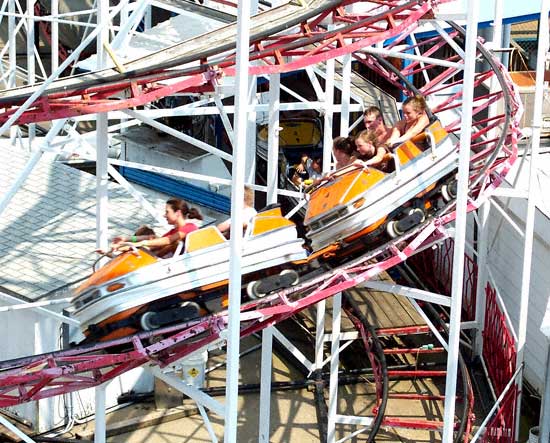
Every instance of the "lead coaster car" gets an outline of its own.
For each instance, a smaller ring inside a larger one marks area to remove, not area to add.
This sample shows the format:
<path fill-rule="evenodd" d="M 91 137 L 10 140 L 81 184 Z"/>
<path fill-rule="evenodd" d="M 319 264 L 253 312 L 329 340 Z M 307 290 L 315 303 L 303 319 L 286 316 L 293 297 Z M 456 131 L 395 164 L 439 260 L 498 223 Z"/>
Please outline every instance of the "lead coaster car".
<path fill-rule="evenodd" d="M 453 181 L 453 171 L 457 168 L 458 154 L 453 138 L 446 131 L 437 119 L 429 125 L 422 133 L 398 146 L 392 155 L 396 170 L 388 174 L 371 167 L 359 168 L 353 166 L 343 168 L 335 172 L 332 179 L 323 183 L 311 193 L 304 222 L 313 252 L 320 255 L 325 248 L 333 253 L 335 245 L 344 249 L 358 239 L 376 241 L 384 230 L 390 238 L 397 237 L 409 229 L 423 222 L 428 214 L 436 207 L 434 198 L 451 199 L 453 187 L 447 184 Z"/>
<path fill-rule="evenodd" d="M 229 273 L 229 243 L 215 226 L 209 226 L 190 233 L 186 236 L 183 254 L 166 259 L 157 258 L 150 252 L 142 248 L 126 252 L 116 257 L 92 275 L 75 290 L 69 311 L 70 315 L 81 322 L 79 337 L 72 337 L 74 341 L 100 341 L 118 338 L 144 330 L 149 330 L 169 324 L 181 322 L 225 308 Z M 280 207 L 269 207 L 255 215 L 243 237 L 242 267 L 243 289 L 250 281 L 275 273 L 304 261 L 307 256 L 303 239 L 299 238 L 294 224 L 282 216 Z"/>

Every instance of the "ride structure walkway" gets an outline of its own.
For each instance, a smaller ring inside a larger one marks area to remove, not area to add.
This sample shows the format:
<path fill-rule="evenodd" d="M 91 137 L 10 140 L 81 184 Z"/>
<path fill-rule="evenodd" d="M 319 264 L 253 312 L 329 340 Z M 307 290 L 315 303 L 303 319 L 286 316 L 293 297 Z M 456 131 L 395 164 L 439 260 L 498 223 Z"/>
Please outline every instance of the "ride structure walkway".
<path fill-rule="evenodd" d="M 298 69 L 363 49 L 365 53 L 361 60 L 407 94 L 419 92 L 428 97 L 446 95 L 446 99 L 434 104 L 432 110 L 455 141 L 455 150 L 460 150 L 457 135 L 462 120 L 456 110 L 462 106 L 463 30 L 453 25 L 453 30 L 420 43 L 407 43 L 407 35 L 414 31 L 420 20 L 432 18 L 434 3 L 421 1 L 382 1 L 364 15 L 348 14 L 343 7 L 354 2 L 312 0 L 308 2 L 293 2 L 254 17 L 252 21 L 250 61 L 263 61 L 250 67 L 251 74 L 270 74 Z M 0 105 L 11 108 L 0 115 L 1 131 L 15 122 L 24 123 L 56 118 L 67 118 L 84 113 L 106 112 L 141 105 L 173 93 L 184 91 L 213 91 L 212 83 L 222 74 L 235 75 L 235 59 L 231 43 L 237 27 L 230 25 L 214 35 L 204 35 L 128 65 L 124 75 L 108 70 L 30 87 L 18 88 L 0 93 Z M 228 313 L 224 311 L 205 318 L 108 342 L 0 363 L 0 406 L 7 406 L 98 385 L 130 369 L 146 364 L 163 367 L 195 352 L 222 345 L 226 337 Z M 242 338 L 282 321 L 322 301 L 369 281 L 415 254 L 440 242 L 451 235 L 449 227 L 456 217 L 456 202 L 452 200 L 419 225 L 401 235 L 370 250 L 366 246 L 363 254 L 319 275 L 305 278 L 296 286 L 269 294 L 263 298 L 243 303 L 240 316 Z M 486 61 L 490 69 L 475 75 L 474 86 L 481 89 L 493 79 L 501 86 L 495 91 L 474 97 L 468 210 L 475 210 L 500 183 L 517 156 L 518 120 L 520 108 L 514 88 L 507 74 L 482 44 L 477 44 L 478 57 Z M 394 67 L 381 55 L 368 52 L 368 48 L 379 42 L 389 51 L 399 46 L 401 53 L 416 52 L 423 56 L 403 67 Z M 385 419 L 385 401 L 380 403 L 373 418 L 365 422 L 358 420 L 354 424 L 367 423 L 371 440 Z M 361 318 L 356 314 L 365 347 L 374 360 L 381 357 L 370 346 L 372 333 L 363 328 Z M 503 102 L 503 113 L 487 117 L 484 111 L 496 102 Z M 380 373 L 376 382 L 382 397 L 387 394 L 387 374 Z M 427 79 L 425 84 L 418 89 L 406 79 L 413 74 Z M 205 406 L 217 412 L 223 410 L 217 402 L 200 396 Z M 114 100 L 108 98 L 129 89 L 133 97 Z M 328 31 L 323 22 L 329 16 L 340 25 Z M 444 61 L 434 57 L 437 51 L 452 53 Z M 293 35 L 278 33 L 293 27 L 299 30 Z M 171 69 L 200 60 L 201 65 Z M 386 423 L 409 425 L 396 418 Z M 320 44 L 315 50 L 304 50 L 314 42 Z M 176 83 L 162 84 L 168 78 L 177 78 Z M 432 297 L 443 304 L 450 303 L 442 298 Z M 408 352 L 425 352 L 419 348 Z M 469 426 L 463 419 L 460 426 Z"/>

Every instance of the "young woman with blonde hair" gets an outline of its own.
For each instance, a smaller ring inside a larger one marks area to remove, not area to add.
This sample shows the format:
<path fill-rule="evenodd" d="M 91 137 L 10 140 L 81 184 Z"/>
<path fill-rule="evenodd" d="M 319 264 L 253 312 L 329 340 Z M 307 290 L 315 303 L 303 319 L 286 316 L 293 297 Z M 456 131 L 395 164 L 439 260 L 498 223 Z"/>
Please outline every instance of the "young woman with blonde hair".
<path fill-rule="evenodd" d="M 387 141 L 390 146 L 392 145 L 399 144 L 419 134 L 429 125 L 430 121 L 427 112 L 428 108 L 424 97 L 420 95 L 413 96 L 415 97 L 410 97 L 403 102 L 402 110 L 404 118 L 401 120 L 393 127 L 391 135 Z"/>

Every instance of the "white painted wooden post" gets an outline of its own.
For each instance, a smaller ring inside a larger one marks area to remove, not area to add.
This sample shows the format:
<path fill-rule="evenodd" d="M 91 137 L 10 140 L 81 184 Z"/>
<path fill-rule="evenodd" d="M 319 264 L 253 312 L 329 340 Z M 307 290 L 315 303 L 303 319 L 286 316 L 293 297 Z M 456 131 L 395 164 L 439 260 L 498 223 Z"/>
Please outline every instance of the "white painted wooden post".
<path fill-rule="evenodd" d="M 236 69 L 235 114 L 235 138 L 232 169 L 231 218 L 231 225 L 235 227 L 243 225 L 243 206 L 246 150 L 247 130 L 247 113 L 249 98 L 247 93 L 248 87 L 249 44 L 250 33 L 249 29 L 251 5 L 250 0 L 240 0 L 238 4 L 238 24 L 236 48 L 237 52 Z M 229 299 L 229 310 L 226 387 L 225 422 L 225 435 L 224 442 L 229 443 L 237 443 L 238 439 L 237 434 L 239 367 L 240 326 L 241 286 L 242 276 L 241 269 L 242 247 L 242 229 L 233 229 L 230 241 Z"/>
<path fill-rule="evenodd" d="M 328 419 L 327 443 L 336 443 L 336 423 L 337 415 L 338 393 L 338 380 L 339 358 L 341 319 L 341 308 L 342 294 L 338 293 L 333 298 L 333 313 L 331 339 L 331 350 L 329 392 Z"/>
<path fill-rule="evenodd" d="M 342 70 L 343 68 L 342 77 L 341 107 L 340 124 L 340 136 L 348 137 L 349 129 L 349 121 L 350 113 L 349 109 L 350 105 L 351 83 L 351 60 L 352 62 L 351 54 L 347 54 L 342 57 Z"/>
<path fill-rule="evenodd" d="M 106 388 L 107 384 L 104 383 L 100 385 L 95 387 L 95 420 L 94 439 L 94 443 L 106 443 Z"/>
<path fill-rule="evenodd" d="M 269 83 L 269 97 L 268 142 L 267 185 L 267 197 L 266 202 L 269 204 L 277 202 L 278 175 L 279 127 L 280 87 L 280 74 L 270 74 Z M 271 383 L 273 328 L 269 327 L 262 331 L 261 375 L 259 422 L 259 436 L 258 441 L 261 443 L 269 443 L 270 438 Z"/>
<path fill-rule="evenodd" d="M 8 46 L 9 44 L 8 53 L 9 65 L 8 88 L 16 88 L 17 48 L 16 21 L 15 14 L 16 10 L 15 5 L 15 0 L 8 0 L 8 11 L 10 14 L 8 18 Z M 17 128 L 14 126 L 9 126 L 9 133 L 11 145 L 15 146 Z M 3 131 L 0 131 L 0 135 L 2 135 Z"/>
<path fill-rule="evenodd" d="M 59 0 L 52 0 L 51 5 L 51 13 L 53 20 L 51 24 L 51 71 L 52 73 L 56 71 L 59 65 L 59 26 L 58 19 L 57 15 L 59 14 Z"/>
<path fill-rule="evenodd" d="M 544 81 L 545 69 L 549 48 L 549 29 L 548 16 L 550 9 L 550 0 L 541 0 L 541 12 L 540 16 L 536 75 L 535 94 L 533 106 L 533 113 L 530 162 L 529 160 L 529 182 L 524 237 L 523 261 L 520 300 L 516 362 L 516 368 L 524 363 L 525 346 L 528 322 L 528 311 L 530 291 L 531 275 L 535 214 L 536 210 L 535 201 L 535 191 L 537 184 L 537 162 L 539 153 L 544 93 Z M 516 432 L 515 437 L 517 442 L 519 435 L 519 419 L 521 412 L 522 390 L 522 378 L 520 377 L 517 384 L 519 393 L 517 402 L 516 417 Z"/>
<path fill-rule="evenodd" d="M 34 53 L 35 47 L 35 31 L 34 8 L 35 0 L 27 0 L 27 12 L 28 16 L 27 21 L 27 84 L 32 85 L 36 82 L 35 65 L 35 57 Z M 28 126 L 28 146 L 29 152 L 32 151 L 32 146 L 36 133 L 36 124 L 31 122 Z"/>
<path fill-rule="evenodd" d="M 456 392 L 458 365 L 463 283 L 465 240 L 467 217 L 468 184 L 472 123 L 473 87 L 474 83 L 477 35 L 477 29 L 479 13 L 479 0 L 469 0 L 467 22 L 464 78 L 463 86 L 462 121 L 460 136 L 460 144 L 457 199 L 456 208 L 457 215 L 456 222 L 453 262 L 450 322 L 448 347 L 447 369 L 444 410 L 444 425 L 442 439 L 443 443 L 452 443 L 454 439 L 454 431 Z"/>
<path fill-rule="evenodd" d="M 96 247 L 107 251 L 108 248 L 108 155 L 108 113 L 102 113 L 96 115 Z M 109 14 L 108 16 L 109 0 L 98 0 L 97 5 L 97 16 L 98 26 L 101 30 L 98 36 L 96 44 L 97 58 L 97 66 L 98 70 L 104 68 L 107 63 L 107 53 L 104 45 L 108 43 L 109 32 L 108 28 Z"/>

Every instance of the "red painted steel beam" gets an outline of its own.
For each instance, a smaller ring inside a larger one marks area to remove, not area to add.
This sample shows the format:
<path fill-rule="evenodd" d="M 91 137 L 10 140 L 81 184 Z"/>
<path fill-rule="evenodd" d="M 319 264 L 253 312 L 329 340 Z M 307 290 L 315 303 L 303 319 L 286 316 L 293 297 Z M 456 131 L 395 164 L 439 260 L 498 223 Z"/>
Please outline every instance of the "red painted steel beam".
<path fill-rule="evenodd" d="M 388 370 L 388 376 L 394 378 L 406 378 L 427 377 L 444 377 L 448 373 L 444 370 Z"/>
<path fill-rule="evenodd" d="M 384 353 L 388 355 L 414 354 L 432 354 L 441 353 L 445 351 L 442 347 L 427 348 L 423 348 L 400 348 L 384 349 Z"/>
<path fill-rule="evenodd" d="M 390 393 L 387 397 L 394 399 L 410 400 L 433 401 L 445 401 L 445 395 L 421 394 L 417 394 L 409 393 L 411 394 L 403 393 Z"/>
<path fill-rule="evenodd" d="M 378 336 L 389 336 L 419 334 L 423 334 L 428 333 L 431 331 L 429 326 L 425 325 L 420 325 L 418 326 L 399 327 L 393 328 L 381 328 L 376 331 Z"/>
<path fill-rule="evenodd" d="M 385 417 L 383 421 L 383 426 L 389 426 L 399 428 L 430 430 L 439 431 L 443 429 L 443 422 L 434 420 L 412 419 L 407 419 L 399 417 Z"/>
<path fill-rule="evenodd" d="M 250 73 L 257 75 L 295 71 L 324 61 L 351 53 L 411 30 L 417 25 L 418 21 L 429 13 L 431 5 L 427 2 L 414 2 L 398 5 L 393 11 L 387 11 L 374 16 L 360 17 L 354 16 L 355 22 L 350 22 L 344 29 L 328 30 L 319 28 L 317 32 L 304 36 L 300 32 L 291 38 L 287 35 L 280 37 L 269 36 L 252 43 L 257 48 L 262 48 L 249 54 L 250 61 L 268 61 L 267 65 L 255 65 L 250 67 Z M 109 79 L 105 79 L 102 85 L 81 89 L 67 89 L 61 92 L 47 93 L 19 118 L 16 123 L 21 124 L 126 109 L 146 104 L 178 92 L 191 91 L 206 84 L 205 71 L 209 69 L 209 64 L 216 66 L 228 75 L 234 75 L 235 54 L 219 59 L 215 53 L 205 61 L 201 59 L 202 66 L 184 71 L 170 69 L 164 71 L 152 66 L 152 71 L 135 78 L 130 78 L 109 83 Z M 11 104 L 20 105 L 23 99 L 18 99 L 11 103 L 7 102 L 0 96 L 0 105 L 6 109 L 0 115 L 0 124 L 8 120 L 15 110 L 6 108 Z M 141 86 L 143 90 L 139 95 L 126 99 L 119 99 L 130 87 L 131 82 Z M 174 86 L 160 86 L 151 91 L 146 84 L 158 84 L 160 81 L 179 77 L 184 78 Z M 103 103 L 97 103 L 94 96 L 101 93 L 103 99 L 108 93 L 114 99 Z M 318 23 L 313 19 L 303 23 L 303 27 L 318 27 Z M 386 18 L 393 14 L 401 14 L 399 23 Z M 305 49 L 314 44 L 320 44 L 319 48 L 312 51 Z M 65 108 L 52 112 L 51 107 L 61 105 Z M 292 61 L 282 63 L 285 56 L 293 56 Z M 388 22 L 385 28 L 378 25 L 382 21 Z M 321 15 L 334 12 L 334 8 L 330 11 L 324 11 Z M 74 104 L 73 100 L 79 100 L 82 104 Z"/>

